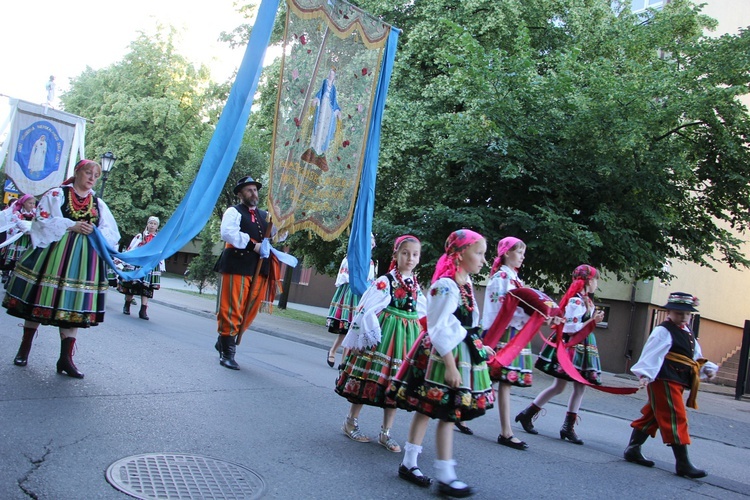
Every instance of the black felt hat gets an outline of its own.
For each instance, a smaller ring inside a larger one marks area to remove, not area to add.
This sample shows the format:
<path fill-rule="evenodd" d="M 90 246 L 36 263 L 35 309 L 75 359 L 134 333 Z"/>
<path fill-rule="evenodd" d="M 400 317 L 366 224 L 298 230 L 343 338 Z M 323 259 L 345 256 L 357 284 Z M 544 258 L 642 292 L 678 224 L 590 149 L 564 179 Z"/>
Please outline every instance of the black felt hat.
<path fill-rule="evenodd" d="M 663 307 L 663 309 L 692 312 L 698 312 L 695 307 L 699 305 L 698 298 L 690 294 L 682 292 L 674 292 L 669 295 L 667 303 Z"/>
<path fill-rule="evenodd" d="M 238 181 L 236 185 L 233 189 L 233 193 L 236 195 L 243 187 L 250 184 L 254 184 L 259 191 L 262 187 L 262 183 L 256 181 L 250 176 L 245 176 Z"/>

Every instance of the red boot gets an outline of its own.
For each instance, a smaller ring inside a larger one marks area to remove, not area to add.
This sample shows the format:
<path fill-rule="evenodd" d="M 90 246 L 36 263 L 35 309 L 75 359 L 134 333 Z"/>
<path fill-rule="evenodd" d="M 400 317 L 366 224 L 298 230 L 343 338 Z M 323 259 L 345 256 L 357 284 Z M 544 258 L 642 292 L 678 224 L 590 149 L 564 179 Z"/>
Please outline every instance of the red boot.
<path fill-rule="evenodd" d="M 14 364 L 18 366 L 27 366 L 28 357 L 32 344 L 35 335 L 37 330 L 36 329 L 28 328 L 24 327 L 24 332 L 21 345 L 20 346 L 17 354 L 14 360 Z"/>
<path fill-rule="evenodd" d="M 73 361 L 73 352 L 76 340 L 74 337 L 61 338 L 61 350 L 60 357 L 57 363 L 57 373 L 64 373 L 69 376 L 75 378 L 84 378 L 84 374 L 78 370 Z"/>

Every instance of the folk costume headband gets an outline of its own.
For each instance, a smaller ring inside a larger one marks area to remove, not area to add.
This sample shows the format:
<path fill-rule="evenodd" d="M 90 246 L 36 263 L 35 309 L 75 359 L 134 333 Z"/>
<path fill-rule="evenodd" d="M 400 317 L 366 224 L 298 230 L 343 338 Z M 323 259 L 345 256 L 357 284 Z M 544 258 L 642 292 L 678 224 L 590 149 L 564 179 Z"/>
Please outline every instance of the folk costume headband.
<path fill-rule="evenodd" d="M 82 159 L 74 166 L 74 175 L 65 180 L 60 186 L 68 186 L 73 185 L 75 178 L 75 173 L 84 168 L 88 166 L 96 166 L 101 173 L 101 168 L 100 164 L 94 161 L 86 159 Z"/>
<path fill-rule="evenodd" d="M 34 198 L 34 196 L 30 194 L 25 194 L 14 202 L 12 208 L 13 213 L 18 213 L 23 208 L 23 204 L 28 200 Z"/>
<path fill-rule="evenodd" d="M 597 269 L 589 265 L 583 264 L 575 268 L 572 275 L 572 282 L 559 304 L 560 309 L 564 312 L 570 299 L 580 293 L 591 279 L 598 278 L 599 274 Z M 561 333 L 563 325 L 559 324 L 556 329 Z"/>
<path fill-rule="evenodd" d="M 468 229 L 460 229 L 450 234 L 446 241 L 444 246 L 445 252 L 438 260 L 435 271 L 432 278 L 432 283 L 443 277 L 454 278 L 457 270 L 457 266 L 456 262 L 460 254 L 467 248 L 478 241 L 484 239 L 483 235 Z"/>
<path fill-rule="evenodd" d="M 407 241 L 413 241 L 421 245 L 420 240 L 416 237 L 408 234 L 397 237 L 394 243 L 393 252 L 393 257 L 389 267 L 389 271 L 395 269 L 397 265 L 397 261 L 396 254 L 402 244 Z M 372 237 L 374 238 L 374 234 Z"/>
<path fill-rule="evenodd" d="M 156 222 L 157 226 L 157 230 L 160 224 L 160 220 L 158 217 L 154 216 L 150 216 L 147 221 L 147 225 L 144 229 L 143 233 L 144 235 L 149 233 L 148 228 L 148 224 L 152 222 L 152 221 Z"/>
<path fill-rule="evenodd" d="M 490 276 L 494 275 L 499 269 L 502 265 L 502 257 L 509 251 L 519 244 L 525 245 L 523 241 L 515 237 L 507 237 L 502 239 L 498 242 L 497 251 L 497 255 L 493 261 L 491 269 Z"/>

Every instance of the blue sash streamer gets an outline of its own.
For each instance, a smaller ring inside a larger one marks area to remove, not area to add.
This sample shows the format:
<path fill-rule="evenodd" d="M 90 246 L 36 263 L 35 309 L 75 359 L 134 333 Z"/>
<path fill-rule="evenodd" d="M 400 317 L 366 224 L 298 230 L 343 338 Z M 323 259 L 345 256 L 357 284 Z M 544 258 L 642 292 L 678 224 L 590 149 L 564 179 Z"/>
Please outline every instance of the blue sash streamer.
<path fill-rule="evenodd" d="M 367 279 L 369 272 L 371 257 L 371 241 L 372 221 L 374 209 L 376 178 L 377 172 L 382 117 L 387 93 L 394 63 L 397 43 L 400 30 L 392 26 L 384 52 L 383 60 L 376 93 L 373 103 L 373 109 L 363 163 L 363 169 L 361 177 L 358 197 L 353 217 L 352 230 L 348 245 L 347 255 L 349 266 L 349 283 L 353 293 L 362 296 L 368 287 Z"/>
<path fill-rule="evenodd" d="M 165 225 L 150 243 L 122 254 L 110 247 L 97 227 L 89 237 L 98 254 L 124 279 L 130 280 L 142 278 L 158 265 L 158 263 L 179 251 L 200 232 L 209 219 L 234 162 L 242 140 L 260 75 L 265 54 L 278 8 L 279 0 L 262 0 L 246 51 L 226 104 L 203 159 L 200 169 L 182 201 Z M 133 271 L 121 271 L 114 266 L 113 256 L 140 268 Z"/>

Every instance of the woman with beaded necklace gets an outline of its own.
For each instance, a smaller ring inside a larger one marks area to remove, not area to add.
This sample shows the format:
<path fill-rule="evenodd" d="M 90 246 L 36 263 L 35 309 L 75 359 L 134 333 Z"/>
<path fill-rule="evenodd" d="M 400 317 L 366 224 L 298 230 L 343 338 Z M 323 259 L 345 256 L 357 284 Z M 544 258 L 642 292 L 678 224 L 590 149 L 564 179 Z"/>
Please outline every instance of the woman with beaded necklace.
<path fill-rule="evenodd" d="M 149 320 L 147 312 L 149 298 L 153 298 L 154 291 L 160 289 L 160 281 L 161 273 L 166 270 L 163 259 L 159 264 L 144 277 L 138 280 L 119 280 L 118 287 L 118 291 L 125 295 L 125 301 L 123 309 L 123 314 L 130 315 L 130 308 L 134 295 L 140 295 L 141 299 L 141 306 L 138 314 L 140 319 Z M 148 218 L 146 227 L 143 232 L 135 235 L 127 249 L 129 251 L 149 243 L 156 236 L 160 221 L 155 215 Z M 132 266 L 123 263 L 124 270 L 131 270 L 136 269 Z"/>
<path fill-rule="evenodd" d="M 381 407 L 384 411 L 383 420 L 378 442 L 389 451 L 399 453 L 402 447 L 389 435 L 396 411 L 396 402 L 385 396 L 393 377 L 398 371 L 409 350 L 418 338 L 420 331 L 419 319 L 426 315 L 426 302 L 413 271 L 420 259 L 421 243 L 414 235 L 402 235 L 395 240 L 389 272 L 375 281 L 363 295 L 348 333 L 342 344 L 347 351 L 335 389 L 337 393 L 351 402 L 351 407 L 342 427 L 344 434 L 356 442 L 370 442 L 369 438 L 359 429 L 358 416 L 364 404 Z"/>
<path fill-rule="evenodd" d="M 417 462 L 430 419 L 437 419 L 435 468 L 439 494 L 466 498 L 474 493 L 474 489 L 457 478 L 453 456 L 453 422 L 470 420 L 480 416 L 493 406 L 493 396 L 486 361 L 495 352 L 479 340 L 479 312 L 469 274 L 477 274 L 485 264 L 486 240 L 479 234 L 466 228 L 451 233 L 444 246 L 445 252 L 438 261 L 429 293 L 426 318 L 427 332 L 412 349 L 391 385 L 389 395 L 395 398 L 399 408 L 414 412 L 403 458 L 398 470 L 399 477 L 422 487 L 429 487 L 433 480 L 421 472 Z"/>
<path fill-rule="evenodd" d="M 26 366 L 33 339 L 40 324 L 58 326 L 61 339 L 61 350 L 56 371 L 75 378 L 84 378 L 72 360 L 78 329 L 98 325 L 104 318 L 105 296 L 108 286 L 105 262 L 97 254 L 87 236 L 97 227 L 110 245 L 114 247 L 120 238 L 116 222 L 106 204 L 96 196 L 92 189 L 101 174 L 101 166 L 96 162 L 83 159 L 76 164 L 73 177 L 65 181 L 61 187 L 51 189 L 43 195 L 37 207 L 36 217 L 31 226 L 32 247 L 19 260 L 2 304 L 10 315 L 25 319 L 22 343 L 13 362 L 18 366 Z"/>

